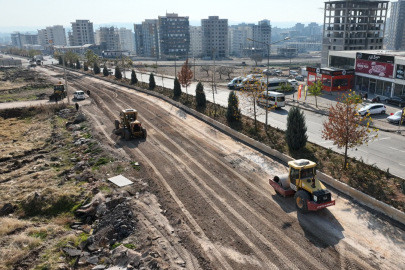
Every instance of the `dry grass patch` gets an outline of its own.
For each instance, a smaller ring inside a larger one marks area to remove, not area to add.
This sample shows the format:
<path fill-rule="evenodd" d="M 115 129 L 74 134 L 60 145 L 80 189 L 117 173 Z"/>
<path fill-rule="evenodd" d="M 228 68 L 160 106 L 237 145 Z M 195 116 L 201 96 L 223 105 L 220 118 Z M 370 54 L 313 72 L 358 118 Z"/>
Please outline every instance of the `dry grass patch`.
<path fill-rule="evenodd" d="M 1 218 L 0 219 L 0 236 L 3 236 L 18 229 L 23 228 L 30 225 L 30 222 L 23 220 L 17 219 L 15 218 L 3 217 Z"/>
<path fill-rule="evenodd" d="M 29 236 L 25 233 L 21 233 L 23 234 L 8 236 L 3 239 L 1 239 L 9 244 L 3 245 L 0 249 L 0 265 L 8 267 L 16 263 L 21 260 L 30 252 L 41 245 L 42 240 L 38 238 Z"/>

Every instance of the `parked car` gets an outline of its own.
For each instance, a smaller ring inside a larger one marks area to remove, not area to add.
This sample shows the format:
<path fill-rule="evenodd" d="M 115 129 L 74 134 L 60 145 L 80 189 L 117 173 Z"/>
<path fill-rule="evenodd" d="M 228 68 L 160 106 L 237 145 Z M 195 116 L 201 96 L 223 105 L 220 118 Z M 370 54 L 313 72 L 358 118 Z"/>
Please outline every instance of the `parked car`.
<path fill-rule="evenodd" d="M 79 99 L 83 99 L 83 100 L 85 99 L 85 95 L 84 91 L 78 90 L 79 91 L 75 91 L 74 94 L 74 99 L 79 100 Z"/>
<path fill-rule="evenodd" d="M 402 116 L 402 111 L 398 111 L 396 112 L 388 117 L 387 116 L 387 121 L 391 123 L 398 124 L 399 124 L 400 121 Z"/>
<path fill-rule="evenodd" d="M 296 71 L 290 70 L 289 73 L 291 75 L 298 76 L 298 73 Z"/>
<path fill-rule="evenodd" d="M 299 75 L 295 77 L 295 80 L 300 81 L 304 81 L 304 77 L 301 75 Z"/>
<path fill-rule="evenodd" d="M 298 81 L 294 79 L 289 79 L 288 82 L 293 86 L 297 86 L 298 85 Z"/>
<path fill-rule="evenodd" d="M 237 77 L 233 79 L 232 80 L 232 81 L 227 84 L 228 89 L 230 89 L 231 90 L 236 88 L 236 86 L 242 82 L 244 78 L 242 77 Z"/>
<path fill-rule="evenodd" d="M 391 104 L 398 105 L 400 107 L 404 107 L 405 105 L 405 96 L 393 96 L 393 97 L 385 99 L 385 101 L 387 104 Z"/>
<path fill-rule="evenodd" d="M 385 114 L 386 110 L 386 106 L 385 105 L 380 103 L 375 103 L 377 104 L 370 104 L 366 106 L 359 109 L 358 111 L 361 116 L 365 116 L 367 113 L 374 114 Z"/>
<path fill-rule="evenodd" d="M 250 74 L 246 77 L 249 78 L 259 79 L 263 78 L 263 74 Z"/>

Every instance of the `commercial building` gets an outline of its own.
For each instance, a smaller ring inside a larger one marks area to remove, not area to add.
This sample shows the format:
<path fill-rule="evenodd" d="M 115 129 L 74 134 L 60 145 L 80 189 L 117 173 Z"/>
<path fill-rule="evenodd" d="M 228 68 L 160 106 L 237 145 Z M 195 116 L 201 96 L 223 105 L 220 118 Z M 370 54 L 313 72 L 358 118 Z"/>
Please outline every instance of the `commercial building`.
<path fill-rule="evenodd" d="M 405 50 L 405 0 L 400 0 L 396 2 L 391 2 L 390 24 L 389 25 L 388 32 L 387 49 L 394 50 Z"/>
<path fill-rule="evenodd" d="M 326 68 L 328 60 L 328 54 L 330 51 L 357 50 L 377 50 L 382 49 L 388 5 L 389 1 L 363 0 L 345 0 L 341 1 L 333 1 L 325 2 L 324 17 L 324 23 L 322 47 L 322 53 L 321 66 Z"/>
<path fill-rule="evenodd" d="M 93 23 L 88 20 L 76 20 L 76 22 L 71 22 L 72 28 L 72 32 L 68 33 L 69 42 L 70 46 L 81 46 L 87 44 L 95 44 L 94 32 L 93 27 Z"/>
<path fill-rule="evenodd" d="M 190 56 L 193 57 L 201 57 L 202 55 L 202 33 L 201 26 L 191 26 L 189 27 L 190 37 Z"/>
<path fill-rule="evenodd" d="M 316 82 L 316 81 L 321 80 L 323 85 L 322 88 L 323 90 L 328 92 L 341 91 L 345 91 L 351 89 L 353 90 L 355 73 L 354 69 L 350 69 L 330 68 L 326 68 L 306 67 L 306 71 L 308 72 L 307 79 L 307 85 L 309 86 Z"/>
<path fill-rule="evenodd" d="M 329 68 L 338 68 L 346 70 L 354 69 L 355 71 L 353 90 L 366 92 L 373 94 L 389 97 L 399 95 L 405 95 L 405 52 L 385 51 L 374 50 L 374 51 L 365 50 L 363 51 L 331 51 L 329 54 Z"/>
<path fill-rule="evenodd" d="M 221 19 L 217 16 L 209 16 L 209 19 L 201 19 L 202 39 L 202 52 L 204 57 L 210 57 L 223 58 L 228 57 L 229 53 L 228 46 L 228 19 Z"/>
<path fill-rule="evenodd" d="M 189 16 L 179 16 L 175 13 L 166 13 L 166 16 L 159 16 L 157 30 L 158 28 L 158 34 L 159 58 L 165 58 L 169 56 L 174 56 L 187 57 L 190 47 Z"/>
<path fill-rule="evenodd" d="M 38 30 L 38 38 L 39 44 L 44 46 L 49 45 L 67 45 L 66 35 L 64 27 L 61 25 L 54 25 L 56 26 L 51 26 L 47 27 L 44 29 Z"/>
<path fill-rule="evenodd" d="M 96 45 L 100 45 L 101 50 L 120 50 L 120 41 L 118 33 L 115 28 L 111 26 L 112 27 L 100 27 L 97 31 L 96 29 L 95 39 L 95 43 Z"/>

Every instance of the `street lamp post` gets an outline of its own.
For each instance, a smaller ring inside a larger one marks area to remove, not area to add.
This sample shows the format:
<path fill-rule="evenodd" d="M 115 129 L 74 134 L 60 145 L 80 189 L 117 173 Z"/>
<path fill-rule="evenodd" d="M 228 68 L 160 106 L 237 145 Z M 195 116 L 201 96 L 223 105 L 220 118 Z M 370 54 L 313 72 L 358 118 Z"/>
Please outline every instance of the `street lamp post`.
<path fill-rule="evenodd" d="M 267 113 L 268 107 L 268 98 L 267 96 L 268 92 L 268 88 L 269 70 L 269 62 L 270 50 L 270 46 L 277 43 L 290 39 L 291 38 L 287 37 L 283 39 L 269 44 L 264 42 L 259 41 L 248 38 L 247 39 L 247 40 L 260 43 L 266 45 L 267 47 L 267 67 L 266 78 L 267 76 L 266 85 L 266 107 L 265 124 L 265 130 L 267 133 L 268 119 L 268 111 Z"/>
<path fill-rule="evenodd" d="M 65 86 L 66 88 L 66 94 L 68 102 L 69 106 L 70 104 L 70 99 L 68 93 L 68 86 L 66 74 L 65 61 L 64 62 L 65 54 L 67 53 L 64 53 L 62 57 L 62 59 L 64 71 Z"/>

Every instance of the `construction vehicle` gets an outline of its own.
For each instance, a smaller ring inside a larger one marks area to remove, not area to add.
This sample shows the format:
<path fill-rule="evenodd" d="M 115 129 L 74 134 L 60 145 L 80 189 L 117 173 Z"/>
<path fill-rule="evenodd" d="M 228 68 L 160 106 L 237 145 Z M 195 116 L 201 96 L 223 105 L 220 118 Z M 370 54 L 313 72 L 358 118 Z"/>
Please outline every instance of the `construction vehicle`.
<path fill-rule="evenodd" d="M 49 100 L 52 101 L 56 99 L 59 100 L 63 100 L 67 95 L 65 88 L 65 87 L 60 81 L 58 84 L 54 85 L 54 90 L 53 94 L 49 96 Z"/>
<path fill-rule="evenodd" d="M 113 133 L 117 135 L 121 135 L 121 137 L 128 141 L 132 138 L 135 138 L 140 137 L 146 139 L 147 135 L 147 133 L 146 129 L 142 127 L 141 123 L 138 119 L 137 121 L 138 114 L 137 110 L 133 109 L 125 109 L 120 112 L 120 120 L 116 119 L 114 125 L 115 123 L 115 128 L 113 132 Z"/>
<path fill-rule="evenodd" d="M 306 213 L 310 211 L 316 211 L 336 204 L 332 197 L 330 191 L 326 189 L 324 185 L 316 177 L 316 163 L 305 159 L 300 159 L 298 160 L 288 162 L 289 169 L 289 173 L 284 175 L 276 176 L 272 179 L 269 179 L 269 184 L 275 189 L 276 193 L 285 197 L 294 194 L 294 197 L 297 210 L 302 213 Z"/>

